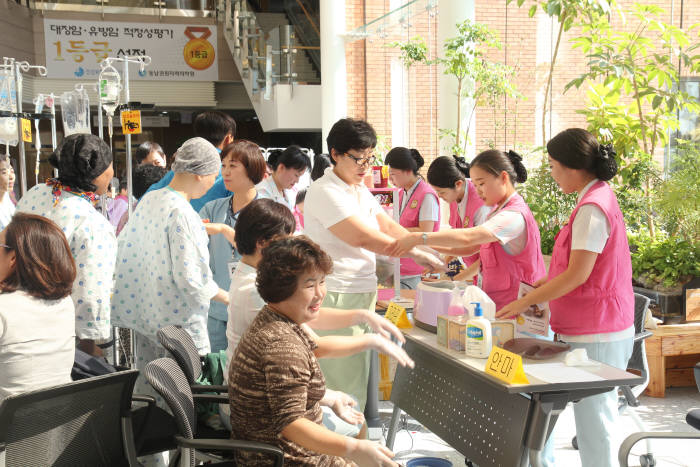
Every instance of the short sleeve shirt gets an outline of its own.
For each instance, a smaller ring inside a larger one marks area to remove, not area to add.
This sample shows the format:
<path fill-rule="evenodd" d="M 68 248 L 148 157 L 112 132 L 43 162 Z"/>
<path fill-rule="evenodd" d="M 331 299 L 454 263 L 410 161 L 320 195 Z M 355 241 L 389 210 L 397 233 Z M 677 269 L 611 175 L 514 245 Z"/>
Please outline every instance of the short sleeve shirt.
<path fill-rule="evenodd" d="M 38 184 L 33 187 L 22 197 L 17 206 L 17 211 L 43 216 L 55 222 L 64 232 L 76 264 L 77 272 L 71 295 L 75 306 L 76 336 L 82 339 L 104 339 L 109 337 L 111 329 L 111 320 L 110 304 L 117 251 L 117 243 L 114 229 L 107 219 L 94 208 L 88 200 L 63 190 L 55 203 L 51 186 L 44 184 Z"/>
<path fill-rule="evenodd" d="M 367 227 L 379 230 L 377 215 L 384 211 L 369 190 L 363 185 L 348 185 L 333 172 L 333 167 L 328 167 L 321 178 L 317 180 L 308 188 L 305 200 L 304 219 L 304 233 L 317 243 L 333 260 L 333 271 L 326 279 L 327 289 L 332 292 L 347 293 L 363 293 L 375 291 L 377 286 L 376 267 L 376 257 L 374 252 L 347 244 L 332 233 L 328 228 L 352 216 L 359 218 Z"/>
<path fill-rule="evenodd" d="M 611 228 L 606 216 L 600 208 L 593 204 L 584 204 L 577 212 L 572 225 L 572 250 L 586 250 L 600 254 L 603 250 L 610 235 Z M 594 184 L 600 180 L 594 179 L 579 193 L 578 202 L 580 202 L 583 197 Z"/>
<path fill-rule="evenodd" d="M 281 433 L 286 426 L 303 417 L 321 425 L 322 413 L 319 402 L 325 393 L 325 381 L 313 351 L 317 346 L 302 327 L 265 306 L 242 337 L 229 370 L 229 395 L 231 406 L 236 408 L 231 413 L 232 438 L 276 445 L 284 452 L 285 465 L 341 466 L 350 465 L 344 459 L 311 451 L 283 437 Z M 237 451 L 237 460 L 240 465 L 253 466 L 272 465 L 271 459 L 258 453 Z"/>
<path fill-rule="evenodd" d="M 525 220 L 522 214 L 518 212 L 501 209 L 496 209 L 490 213 L 481 226 L 494 235 L 507 253 L 513 256 L 520 254 L 524 249 L 527 243 L 527 230 Z"/>

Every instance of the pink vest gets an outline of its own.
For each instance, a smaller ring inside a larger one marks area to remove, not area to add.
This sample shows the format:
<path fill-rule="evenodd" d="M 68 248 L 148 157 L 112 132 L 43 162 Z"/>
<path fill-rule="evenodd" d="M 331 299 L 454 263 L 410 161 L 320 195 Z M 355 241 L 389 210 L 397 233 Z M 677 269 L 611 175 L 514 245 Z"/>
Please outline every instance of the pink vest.
<path fill-rule="evenodd" d="M 520 195 L 515 193 L 502 209 L 505 210 L 519 212 L 524 216 L 527 232 L 527 242 L 522 252 L 517 255 L 509 255 L 498 242 L 492 242 L 481 245 L 480 250 L 482 281 L 482 288 L 495 303 L 498 310 L 517 298 L 520 282 L 533 283 L 546 275 L 546 271 L 540 245 L 540 235 L 538 226 L 529 208 Z"/>
<path fill-rule="evenodd" d="M 478 195 L 477 191 L 470 179 L 466 179 L 467 201 L 465 212 L 466 225 L 464 225 L 464 221 L 459 214 L 458 203 L 454 202 L 449 204 L 450 212 L 449 223 L 452 228 L 470 228 L 474 226 L 474 218 L 478 209 L 484 205 L 483 201 Z M 479 259 L 478 253 L 473 255 L 462 258 L 467 267 Z"/>
<path fill-rule="evenodd" d="M 580 207 L 585 204 L 594 204 L 602 210 L 610 225 L 610 235 L 603 250 L 597 257 L 593 270 L 585 283 L 567 294 L 550 302 L 551 317 L 550 324 L 554 331 L 561 334 L 576 335 L 604 333 L 621 331 L 633 325 L 634 317 L 634 298 L 632 284 L 631 257 L 627 239 L 625 223 L 614 192 L 605 182 L 599 181 L 589 189 L 572 213 L 567 223 L 556 236 L 548 277 L 552 278 L 567 270 L 571 248 L 571 234 L 573 222 Z"/>
<path fill-rule="evenodd" d="M 434 194 L 436 201 L 438 198 L 437 193 L 430 185 L 423 180 L 420 180 L 417 185 L 400 216 L 399 223 L 404 227 L 410 228 L 419 226 L 419 213 L 424 199 L 427 194 Z M 401 276 L 417 275 L 421 274 L 424 268 L 416 263 L 410 258 L 401 258 Z M 438 231 L 440 227 L 440 214 L 438 210 L 438 219 L 434 224 L 433 231 Z M 405 195 L 404 189 L 399 191 L 399 206 L 403 205 L 403 199 Z"/>

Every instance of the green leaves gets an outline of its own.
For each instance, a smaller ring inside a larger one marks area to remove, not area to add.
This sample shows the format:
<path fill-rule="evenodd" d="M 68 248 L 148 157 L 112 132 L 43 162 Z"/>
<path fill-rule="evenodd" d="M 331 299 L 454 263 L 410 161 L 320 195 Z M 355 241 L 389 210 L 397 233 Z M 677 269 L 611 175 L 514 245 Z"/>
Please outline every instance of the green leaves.
<path fill-rule="evenodd" d="M 405 42 L 397 41 L 392 42 L 386 45 L 389 47 L 399 48 L 401 52 L 400 58 L 405 68 L 409 68 L 417 63 L 427 63 L 427 59 L 428 49 L 424 39 L 420 36 L 416 36 Z"/>

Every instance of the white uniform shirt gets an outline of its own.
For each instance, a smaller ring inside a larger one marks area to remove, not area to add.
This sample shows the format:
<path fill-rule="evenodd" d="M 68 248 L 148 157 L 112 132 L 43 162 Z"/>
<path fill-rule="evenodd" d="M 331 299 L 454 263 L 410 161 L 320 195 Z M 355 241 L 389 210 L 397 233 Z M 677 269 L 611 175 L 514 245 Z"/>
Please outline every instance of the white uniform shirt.
<path fill-rule="evenodd" d="M 7 396 L 71 382 L 71 372 L 75 355 L 75 319 L 74 306 L 70 296 L 57 300 L 44 300 L 32 297 L 19 289 L 13 293 L 0 293 L 0 403 Z"/>
<path fill-rule="evenodd" d="M 296 189 L 286 189 L 281 192 L 278 188 L 272 176 L 268 176 L 255 186 L 259 198 L 268 198 L 286 206 L 292 211 L 294 210 L 296 199 Z"/>
<path fill-rule="evenodd" d="M 17 206 L 17 211 L 44 216 L 59 225 L 65 234 L 77 267 L 77 273 L 71 296 L 75 305 L 76 331 L 78 337 L 82 339 L 105 339 L 109 337 L 111 329 L 110 316 L 110 298 L 112 291 L 117 246 L 114 228 L 105 217 L 92 206 L 90 202 L 76 195 L 63 191 L 59 197 L 58 204 L 54 206 L 52 187 L 45 184 L 38 184 L 31 188 L 20 200 Z"/>
<path fill-rule="evenodd" d="M 419 212 L 419 221 L 430 221 L 437 222 L 440 210 L 437 197 L 431 193 L 426 193 L 421 204 Z M 400 208 L 400 215 L 404 211 L 409 200 L 418 186 L 422 179 L 419 177 L 409 190 L 404 190 L 403 195 L 403 199 Z"/>
<path fill-rule="evenodd" d="M 520 212 L 504 210 L 502 209 L 490 212 L 481 226 L 494 235 L 507 253 L 513 256 L 520 254 L 524 249 L 527 244 L 527 229 L 524 217 Z M 507 203 L 509 199 L 517 193 L 515 193 L 505 202 Z"/>
<path fill-rule="evenodd" d="M 257 275 L 257 270 L 251 266 L 240 261 L 232 277 L 229 295 L 228 317 L 226 335 L 228 343 L 227 351 L 227 363 L 224 375 L 225 384 L 228 384 L 228 369 L 234 355 L 237 346 L 242 336 L 254 320 L 265 303 L 258 293 L 255 283 Z"/>
<path fill-rule="evenodd" d="M 321 178 L 317 180 L 308 188 L 305 201 L 304 224 L 304 233 L 320 246 L 333 260 L 333 273 L 326 277 L 327 291 L 343 293 L 363 293 L 376 291 L 377 285 L 375 253 L 365 249 L 351 246 L 334 235 L 328 228 L 352 216 L 356 216 L 370 228 L 379 230 L 377 215 L 382 212 L 382 208 L 368 189 L 363 185 L 348 185 L 333 172 L 333 167 L 328 167 Z"/>
<path fill-rule="evenodd" d="M 210 300 L 219 290 L 209 266 L 208 237 L 202 220 L 183 196 L 168 188 L 163 188 L 146 194 L 141 200 L 119 237 L 113 308 L 114 320 L 122 326 L 131 328 L 157 342 L 156 334 L 159 328 L 168 325 L 179 325 L 190 334 L 201 354 L 208 353 L 210 348 L 207 330 L 207 320 Z"/>
<path fill-rule="evenodd" d="M 15 211 L 15 206 L 12 201 L 8 192 L 4 196 L 0 204 L 0 231 L 4 229 L 10 222 L 13 215 Z"/>

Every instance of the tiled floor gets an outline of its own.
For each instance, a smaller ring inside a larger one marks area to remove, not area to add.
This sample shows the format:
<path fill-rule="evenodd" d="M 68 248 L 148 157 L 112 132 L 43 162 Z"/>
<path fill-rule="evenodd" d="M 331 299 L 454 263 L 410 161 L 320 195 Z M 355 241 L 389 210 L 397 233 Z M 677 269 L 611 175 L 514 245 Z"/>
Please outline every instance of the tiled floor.
<path fill-rule="evenodd" d="M 691 409 L 700 408 L 700 395 L 696 388 L 671 388 L 666 391 L 666 398 L 640 397 L 641 406 L 636 409 L 648 431 L 694 431 L 685 421 L 686 413 Z M 410 458 L 424 456 L 434 456 L 450 460 L 454 466 L 464 466 L 464 457 L 407 415 L 405 425 L 407 429 L 402 430 L 397 434 L 394 450 L 397 461 L 404 462 Z M 663 440 L 653 442 L 652 451 L 659 467 L 700 467 L 700 440 Z M 577 451 L 572 448 L 571 440 L 575 433 L 573 412 L 569 406 L 560 416 L 554 431 L 557 466 L 575 467 L 582 466 Z M 637 431 L 631 418 L 623 415 L 620 420 L 620 441 L 630 434 Z M 390 402 L 380 402 L 380 412 L 383 423 L 388 427 L 393 407 Z M 635 446 L 629 459 L 630 465 L 639 465 L 638 456 L 645 451 L 644 443 L 640 442 Z M 379 437 L 380 433 L 376 431 L 372 437 Z"/>

